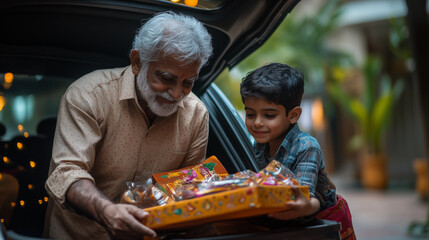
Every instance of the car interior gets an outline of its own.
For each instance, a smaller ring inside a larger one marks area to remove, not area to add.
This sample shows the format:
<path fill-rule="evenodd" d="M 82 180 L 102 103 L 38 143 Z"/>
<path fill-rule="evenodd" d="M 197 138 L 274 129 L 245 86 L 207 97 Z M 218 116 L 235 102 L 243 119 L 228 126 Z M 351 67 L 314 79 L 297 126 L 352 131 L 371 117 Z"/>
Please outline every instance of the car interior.
<path fill-rule="evenodd" d="M 231 68 L 262 45 L 299 1 L 295 0 L 262 1 L 258 0 L 207 0 L 197 1 L 161 0 L 157 1 L 141 0 L 118 1 L 114 0 L 96 0 L 92 1 L 74 0 L 5 0 L 0 3 L 0 24 L 3 34 L 0 40 L 0 75 L 5 79 L 0 90 L 0 132 L 1 136 L 0 157 L 0 201 L 2 213 L 10 211 L 10 216 L 2 217 L 2 239 L 26 239 L 42 237 L 46 207 L 49 199 L 44 186 L 48 172 L 56 121 L 56 113 L 61 95 L 70 83 L 85 74 L 97 69 L 119 67 L 129 65 L 129 52 L 135 32 L 144 20 L 161 11 L 174 11 L 192 15 L 203 22 L 213 38 L 214 53 L 209 62 L 201 71 L 200 77 L 193 90 L 203 101 L 210 113 L 209 142 L 207 152 L 207 157 L 215 155 L 230 173 L 248 169 L 258 171 L 252 152 L 251 143 L 242 120 L 227 98 L 213 82 L 225 68 Z M 6 178 L 11 178 L 7 188 L 3 187 Z M 1 194 L 3 190 L 15 200 L 5 199 L 6 194 Z M 13 80 L 7 81 L 11 75 Z"/>

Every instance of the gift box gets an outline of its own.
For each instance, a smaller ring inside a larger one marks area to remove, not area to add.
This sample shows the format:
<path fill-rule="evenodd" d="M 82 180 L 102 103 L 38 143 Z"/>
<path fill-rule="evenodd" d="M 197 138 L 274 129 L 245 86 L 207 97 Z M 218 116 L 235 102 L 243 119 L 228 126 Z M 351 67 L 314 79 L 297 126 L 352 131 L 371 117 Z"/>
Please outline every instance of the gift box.
<path fill-rule="evenodd" d="M 241 187 L 207 195 L 190 199 L 169 203 L 165 205 L 145 208 L 149 215 L 143 222 L 146 226 L 156 230 L 173 230 L 182 229 L 202 224 L 218 221 L 242 218 L 261 215 L 287 210 L 286 202 L 296 200 L 290 186 L 271 186 L 258 185 L 254 186 Z M 216 157 L 213 156 L 205 160 L 202 164 L 167 172 L 160 173 L 152 175 L 153 181 L 168 189 L 176 181 L 180 181 L 184 179 L 187 181 L 198 181 L 213 175 L 214 174 L 227 175 L 227 171 Z M 309 199 L 309 189 L 305 186 L 298 186 L 299 190 Z"/>
<path fill-rule="evenodd" d="M 216 174 L 222 176 L 229 174 L 221 163 L 216 156 L 212 156 L 208 158 L 202 163 L 192 166 L 187 167 L 171 171 L 158 173 L 152 175 L 152 178 L 155 183 L 161 184 L 165 184 L 172 183 L 178 180 L 183 180 L 187 181 L 196 180 L 202 180 L 212 175 Z"/>
<path fill-rule="evenodd" d="M 150 214 L 145 220 L 144 224 L 149 227 L 156 230 L 172 230 L 185 228 L 216 221 L 222 220 L 235 219 L 260 215 L 287 210 L 289 208 L 284 204 L 290 201 L 294 201 L 294 197 L 290 186 L 253 186 L 230 190 L 214 194 L 172 203 L 162 206 L 151 207 L 144 210 Z M 309 188 L 304 186 L 299 186 L 300 191 L 309 199 Z"/>

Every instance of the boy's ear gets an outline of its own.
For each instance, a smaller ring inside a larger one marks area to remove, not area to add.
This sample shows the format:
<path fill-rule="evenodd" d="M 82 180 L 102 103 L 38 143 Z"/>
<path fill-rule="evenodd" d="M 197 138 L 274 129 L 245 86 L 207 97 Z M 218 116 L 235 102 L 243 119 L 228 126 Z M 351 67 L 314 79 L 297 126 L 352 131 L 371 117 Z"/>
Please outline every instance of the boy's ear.
<path fill-rule="evenodd" d="M 289 113 L 290 117 L 290 123 L 293 124 L 297 123 L 299 119 L 302 112 L 302 110 L 300 106 L 298 106 L 294 107 Z"/>

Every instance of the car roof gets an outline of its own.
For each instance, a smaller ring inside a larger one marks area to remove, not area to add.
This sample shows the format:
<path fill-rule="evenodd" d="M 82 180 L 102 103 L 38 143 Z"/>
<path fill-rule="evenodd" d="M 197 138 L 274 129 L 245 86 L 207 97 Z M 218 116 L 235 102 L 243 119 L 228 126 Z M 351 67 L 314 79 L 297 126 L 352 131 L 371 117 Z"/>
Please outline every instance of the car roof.
<path fill-rule="evenodd" d="M 0 73 L 11 72 L 17 74 L 37 74 L 76 78 L 96 69 L 108 68 L 125 66 L 129 64 L 129 53 L 134 36 L 142 21 L 149 18 L 158 12 L 170 10 L 192 15 L 204 23 L 213 38 L 214 53 L 209 62 L 201 71 L 199 80 L 194 87 L 194 93 L 202 93 L 224 68 L 234 66 L 264 43 L 299 0 L 232 0 L 218 1 L 220 5 L 210 9 L 205 9 L 190 7 L 183 4 L 166 1 L 154 1 L 138 0 L 132 1 L 98 0 L 85 1 L 69 0 L 3 0 L 0 4 L 0 28 L 2 32 L 0 40 Z"/>

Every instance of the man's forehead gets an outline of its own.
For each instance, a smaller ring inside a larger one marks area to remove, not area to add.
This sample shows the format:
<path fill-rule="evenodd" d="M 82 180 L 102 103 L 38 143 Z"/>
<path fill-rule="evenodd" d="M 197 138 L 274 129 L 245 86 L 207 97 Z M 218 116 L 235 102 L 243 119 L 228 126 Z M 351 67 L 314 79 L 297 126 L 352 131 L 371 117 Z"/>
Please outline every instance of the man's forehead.
<path fill-rule="evenodd" d="M 167 70 L 155 70 L 155 73 L 158 75 L 164 76 L 172 78 L 181 78 L 185 77 L 186 74 L 183 72 L 178 73 L 176 74 L 171 72 Z M 186 79 L 190 80 L 194 80 L 198 79 L 198 74 L 193 75 L 195 76 L 190 76 Z"/>

